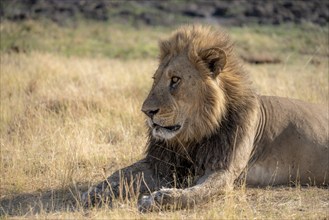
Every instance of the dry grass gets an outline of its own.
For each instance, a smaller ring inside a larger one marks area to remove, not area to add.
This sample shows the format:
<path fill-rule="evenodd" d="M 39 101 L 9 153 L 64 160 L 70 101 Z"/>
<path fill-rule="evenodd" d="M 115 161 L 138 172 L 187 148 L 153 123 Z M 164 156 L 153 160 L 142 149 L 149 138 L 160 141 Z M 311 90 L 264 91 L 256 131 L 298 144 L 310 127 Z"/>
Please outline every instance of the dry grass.
<path fill-rule="evenodd" d="M 208 203 L 189 210 L 172 211 L 157 213 L 141 214 L 136 211 L 136 199 L 131 201 L 116 201 L 113 210 L 105 207 L 83 210 L 79 206 L 79 191 L 83 191 L 90 185 L 101 180 L 110 173 L 141 158 L 146 140 L 143 116 L 140 110 L 141 104 L 151 84 L 151 76 L 158 62 L 152 60 L 120 60 L 101 58 L 68 58 L 57 54 L 42 52 L 24 53 L 1 53 L 1 70 L 0 93 L 1 107 L 0 129 L 1 139 L 1 162 L 0 166 L 1 178 L 0 194 L 1 198 L 0 216 L 7 217 L 51 218 L 58 219 L 87 218 L 98 219 L 102 218 L 119 219 L 137 218 L 142 219 L 154 218 L 163 219 L 184 219 L 245 218 L 249 219 L 280 218 L 329 218 L 329 189 L 290 187 L 260 189 L 239 188 L 233 192 L 221 196 Z M 328 57 L 324 56 L 287 54 L 284 58 L 284 63 L 268 65 L 245 65 L 251 73 L 255 88 L 262 94 L 286 96 L 318 103 L 328 103 Z"/>

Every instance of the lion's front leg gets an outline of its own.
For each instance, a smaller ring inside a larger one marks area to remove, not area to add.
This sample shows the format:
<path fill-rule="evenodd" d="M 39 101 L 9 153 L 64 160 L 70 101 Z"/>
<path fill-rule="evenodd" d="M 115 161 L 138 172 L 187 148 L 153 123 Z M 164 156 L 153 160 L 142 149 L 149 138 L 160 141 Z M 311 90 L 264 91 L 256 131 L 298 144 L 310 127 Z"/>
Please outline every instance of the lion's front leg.
<path fill-rule="evenodd" d="M 193 207 L 196 204 L 207 201 L 213 196 L 220 194 L 229 189 L 232 189 L 234 180 L 233 176 L 229 172 L 222 171 L 218 172 L 213 172 L 200 178 L 196 185 L 185 189 L 167 188 L 163 188 L 158 191 L 154 192 L 149 196 L 144 196 L 139 200 L 138 205 L 139 211 L 144 212 L 158 210 L 165 208 L 177 209 Z"/>
<path fill-rule="evenodd" d="M 129 198 L 135 196 L 139 194 L 150 193 L 164 186 L 169 182 L 164 179 L 159 179 L 154 173 L 149 164 L 146 160 L 141 160 L 127 167 L 117 171 L 114 173 L 104 181 L 95 186 L 91 187 L 87 192 L 83 193 L 81 198 L 84 206 L 100 205 L 106 203 L 111 204 L 113 198 Z"/>
<path fill-rule="evenodd" d="M 107 178 L 107 180 L 102 182 L 95 186 L 90 187 L 87 192 L 83 193 L 81 197 L 82 202 L 83 206 L 87 207 L 92 206 L 96 206 L 104 204 L 111 204 L 113 198 L 118 197 L 119 187 L 119 179 L 118 172 L 120 171 L 118 171 L 114 173 L 114 174 Z"/>

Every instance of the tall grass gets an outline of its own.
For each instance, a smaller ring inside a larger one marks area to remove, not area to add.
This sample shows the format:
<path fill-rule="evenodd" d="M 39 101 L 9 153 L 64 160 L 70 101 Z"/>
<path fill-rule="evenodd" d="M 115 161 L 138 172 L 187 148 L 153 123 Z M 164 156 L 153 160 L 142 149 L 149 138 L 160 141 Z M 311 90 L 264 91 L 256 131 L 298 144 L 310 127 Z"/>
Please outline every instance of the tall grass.
<path fill-rule="evenodd" d="M 223 218 L 311 218 L 328 217 L 329 201 L 328 189 L 308 188 L 247 189 L 242 187 L 233 192 L 220 196 L 209 203 L 188 210 L 172 211 L 142 215 L 136 211 L 136 198 L 130 202 L 117 200 L 113 209 L 103 207 L 83 211 L 79 205 L 79 193 L 121 167 L 128 165 L 142 157 L 146 140 L 144 118 L 140 110 L 141 104 L 151 85 L 151 77 L 157 66 L 157 61 L 153 59 L 109 59 L 102 55 L 94 58 L 80 55 L 68 56 L 49 49 L 45 51 L 35 48 L 30 51 L 17 53 L 4 50 L 1 52 L 0 89 L 1 104 L 0 127 L 1 143 L 0 160 L 1 184 L 0 189 L 1 201 L 0 214 L 6 216 L 65 219 L 90 217 L 94 219 L 105 218 L 173 218 L 177 219 L 186 218 L 200 219 Z M 313 102 L 328 104 L 328 57 L 320 54 L 301 54 L 297 51 L 281 55 L 284 63 L 265 65 L 245 64 L 259 94 L 287 96 Z M 321 43 L 312 46 L 328 49 Z M 121 36 L 129 38 L 130 29 Z M 246 35 L 241 41 L 252 40 Z M 147 35 L 152 31 L 148 30 L 143 34 Z M 77 37 L 87 33 L 80 33 Z"/>

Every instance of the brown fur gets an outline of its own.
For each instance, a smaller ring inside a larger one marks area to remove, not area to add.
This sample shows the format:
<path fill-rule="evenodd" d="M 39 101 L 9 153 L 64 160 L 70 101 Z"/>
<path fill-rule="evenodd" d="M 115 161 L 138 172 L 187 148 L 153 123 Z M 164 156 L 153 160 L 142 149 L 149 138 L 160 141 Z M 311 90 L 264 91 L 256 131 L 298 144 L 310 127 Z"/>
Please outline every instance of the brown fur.
<path fill-rule="evenodd" d="M 189 174 L 193 176 L 202 176 L 206 168 L 215 169 L 227 168 L 234 149 L 235 142 L 240 141 L 244 134 L 249 119 L 248 114 L 255 108 L 256 102 L 256 98 L 247 76 L 242 68 L 240 63 L 233 50 L 233 45 L 228 36 L 224 31 L 213 31 L 209 28 L 198 26 L 191 27 L 187 26 L 179 29 L 167 40 L 160 42 L 160 63 L 169 63 L 174 59 L 181 54 L 187 54 L 191 62 L 199 71 L 203 77 L 204 82 L 207 86 L 207 96 L 201 96 L 195 106 L 200 109 L 191 113 L 199 112 L 200 114 L 190 116 L 196 120 L 199 131 L 188 131 L 192 134 L 183 134 L 184 137 L 174 139 L 169 141 L 159 140 L 153 137 L 151 132 L 149 132 L 149 140 L 147 146 L 147 159 L 161 176 L 171 176 L 174 174 L 178 176 L 180 180 L 186 178 Z M 217 47 L 225 51 L 228 61 L 219 76 L 218 83 L 214 85 L 213 80 L 207 77 L 209 70 L 205 62 L 198 55 L 207 49 Z M 202 90 L 200 83 L 198 90 Z M 186 93 L 191 93 L 188 91 L 180 91 Z M 188 89 L 194 89 L 191 85 Z"/>
<path fill-rule="evenodd" d="M 148 96 L 142 105 L 142 110 L 148 117 L 149 133 L 145 158 L 111 175 L 107 180 L 92 188 L 82 196 L 84 201 L 94 203 L 100 199 L 117 197 L 121 194 L 129 195 L 121 183 L 122 176 L 132 189 L 144 194 L 152 193 L 139 199 L 139 210 L 146 211 L 169 206 L 185 208 L 209 199 L 213 196 L 222 193 L 226 189 L 232 188 L 234 182 L 245 170 L 247 174 L 246 183 L 252 185 L 287 184 L 293 179 L 299 178 L 301 184 L 309 184 L 310 180 L 318 185 L 328 184 L 329 164 L 327 156 L 329 151 L 328 107 L 308 104 L 300 101 L 274 97 L 265 97 L 256 95 L 247 76 L 234 52 L 232 44 L 227 34 L 221 30 L 214 31 L 207 27 L 197 26 L 186 26 L 179 29 L 168 39 L 160 42 L 160 64 L 154 76 L 154 83 Z"/>

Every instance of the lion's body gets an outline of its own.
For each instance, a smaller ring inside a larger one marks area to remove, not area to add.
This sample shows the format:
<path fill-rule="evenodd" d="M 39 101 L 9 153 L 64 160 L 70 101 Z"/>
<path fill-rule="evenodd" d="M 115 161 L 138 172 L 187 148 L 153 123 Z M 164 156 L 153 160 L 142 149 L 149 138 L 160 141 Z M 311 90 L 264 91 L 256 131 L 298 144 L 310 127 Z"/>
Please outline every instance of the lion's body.
<path fill-rule="evenodd" d="M 260 97 L 261 105 L 260 113 L 262 118 L 259 127 L 259 134 L 258 140 L 254 143 L 255 160 L 248 165 L 249 167 L 247 178 L 247 184 L 265 186 L 291 183 L 315 185 L 328 184 L 329 166 L 329 141 L 328 136 L 329 132 L 328 127 L 328 110 L 326 106 L 311 104 L 297 100 L 275 97 Z"/>
<path fill-rule="evenodd" d="M 329 167 L 328 108 L 285 98 L 258 96 L 253 90 L 247 75 L 233 51 L 233 47 L 228 35 L 221 31 L 212 31 L 208 28 L 196 26 L 180 28 L 170 39 L 160 42 L 160 64 L 154 76 L 154 83 L 148 96 L 144 102 L 142 110 L 148 117 L 149 135 L 145 159 L 115 173 L 106 180 L 90 190 L 84 197 L 85 202 L 88 194 L 92 200 L 102 197 L 116 197 L 119 193 L 130 194 L 120 186 L 120 177 L 124 177 L 130 186 L 134 186 L 142 194 L 153 193 L 142 198 L 139 203 L 140 210 L 149 210 L 168 205 L 172 206 L 189 207 L 199 202 L 206 201 L 212 196 L 232 187 L 235 181 L 246 176 L 246 185 L 271 185 L 296 183 L 318 185 L 328 184 Z M 136 183 L 141 176 L 143 181 Z M 110 192 L 105 190 L 111 188 Z"/>

